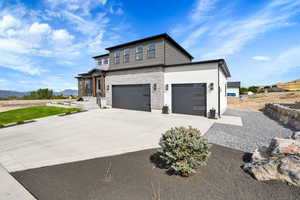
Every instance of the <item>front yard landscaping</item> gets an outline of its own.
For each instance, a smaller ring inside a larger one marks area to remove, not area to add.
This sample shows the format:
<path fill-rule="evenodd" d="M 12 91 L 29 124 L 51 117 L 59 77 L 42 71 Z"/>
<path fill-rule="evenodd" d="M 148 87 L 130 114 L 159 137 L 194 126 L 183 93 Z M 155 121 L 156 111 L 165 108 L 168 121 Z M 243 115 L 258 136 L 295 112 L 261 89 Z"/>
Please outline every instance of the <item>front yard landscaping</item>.
<path fill-rule="evenodd" d="M 23 108 L 4 112 L 0 112 L 0 124 L 7 124 L 15 122 L 23 122 L 26 120 L 30 120 L 49 116 L 54 115 L 65 113 L 80 111 L 80 109 L 78 108 L 65 108 L 61 107 L 43 106 L 35 106 L 33 107 Z"/>
<path fill-rule="evenodd" d="M 38 199 L 45 200 L 61 199 L 66 200 L 93 200 L 97 199 L 106 200 L 162 200 L 166 199 L 179 200 L 196 200 L 201 199 L 210 200 L 223 199 L 238 200 L 242 199 L 249 200 L 283 200 L 281 199 L 296 200 L 300 198 L 300 188 L 277 181 L 273 181 L 261 182 L 256 180 L 242 170 L 243 160 L 245 153 L 241 151 L 231 149 L 217 145 L 212 145 L 211 149 L 211 154 L 206 166 L 200 167 L 199 172 L 193 176 L 187 178 L 174 175 L 171 176 L 167 174 L 165 169 L 158 168 L 151 158 L 157 151 L 157 149 L 146 150 L 132 153 L 71 163 L 34 169 L 12 173 L 15 178 Z"/>

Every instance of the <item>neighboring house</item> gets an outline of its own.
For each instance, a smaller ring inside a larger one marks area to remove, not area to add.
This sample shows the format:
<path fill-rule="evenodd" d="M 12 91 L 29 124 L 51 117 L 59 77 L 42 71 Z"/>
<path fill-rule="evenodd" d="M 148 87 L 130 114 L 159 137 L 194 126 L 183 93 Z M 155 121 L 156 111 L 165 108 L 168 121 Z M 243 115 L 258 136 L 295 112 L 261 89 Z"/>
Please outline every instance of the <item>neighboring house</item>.
<path fill-rule="evenodd" d="M 227 85 L 227 96 L 239 97 L 240 93 L 240 84 L 241 86 L 240 82 L 228 82 Z"/>
<path fill-rule="evenodd" d="M 224 59 L 221 59 L 192 62 L 193 57 L 189 53 L 167 34 L 162 34 L 106 48 L 110 53 L 93 57 L 96 62 L 96 68 L 86 73 L 78 74 L 78 82 L 79 96 L 101 96 L 102 102 L 106 100 L 106 106 L 118 108 L 157 112 L 161 112 L 163 106 L 168 106 L 171 113 L 179 113 L 206 116 L 210 109 L 214 108 L 219 115 L 223 113 L 227 106 L 226 90 L 227 78 L 231 76 Z"/>

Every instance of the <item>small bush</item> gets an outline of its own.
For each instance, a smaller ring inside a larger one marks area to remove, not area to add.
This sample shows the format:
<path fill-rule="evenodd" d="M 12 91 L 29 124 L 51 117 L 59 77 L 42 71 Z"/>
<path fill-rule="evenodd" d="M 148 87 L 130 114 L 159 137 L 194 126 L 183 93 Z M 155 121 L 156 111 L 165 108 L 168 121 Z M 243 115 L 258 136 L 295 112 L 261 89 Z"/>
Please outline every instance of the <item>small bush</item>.
<path fill-rule="evenodd" d="M 15 123 L 20 124 L 26 123 L 22 120 L 20 120 Z"/>
<path fill-rule="evenodd" d="M 3 128 L 4 126 L 1 122 L 0 124 L 0 128 Z"/>
<path fill-rule="evenodd" d="M 210 155 L 209 149 L 210 145 L 208 143 L 207 139 L 202 137 L 199 130 L 191 127 L 186 128 L 184 127 L 175 127 L 163 134 L 160 140 L 159 145 L 162 147 L 159 151 L 161 159 L 166 163 L 168 169 L 178 175 L 185 176 L 195 173 L 200 166 L 205 165 Z"/>
<path fill-rule="evenodd" d="M 66 110 L 65 115 L 67 115 L 71 114 L 71 111 L 67 111 Z"/>

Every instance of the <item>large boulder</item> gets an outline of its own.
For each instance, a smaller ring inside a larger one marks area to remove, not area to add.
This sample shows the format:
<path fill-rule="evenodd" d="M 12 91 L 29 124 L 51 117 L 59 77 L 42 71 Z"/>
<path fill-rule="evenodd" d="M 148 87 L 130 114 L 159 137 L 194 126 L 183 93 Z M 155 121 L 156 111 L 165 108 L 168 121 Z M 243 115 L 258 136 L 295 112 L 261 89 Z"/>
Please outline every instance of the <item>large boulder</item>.
<path fill-rule="evenodd" d="M 297 132 L 293 132 L 292 139 L 300 141 L 300 131 L 295 131 Z"/>
<path fill-rule="evenodd" d="M 300 156 L 300 141 L 291 139 L 273 138 L 270 144 L 269 149 L 271 156 L 277 156 L 296 155 Z"/>
<path fill-rule="evenodd" d="M 300 140 L 291 139 L 273 138 L 269 146 L 267 147 L 262 146 L 254 151 L 252 155 L 251 163 L 248 163 L 243 166 L 244 170 L 249 173 L 255 178 L 260 181 L 273 180 L 280 180 L 292 184 L 296 186 L 300 186 Z M 296 136 L 292 136 L 292 138 L 296 138 Z"/>
<path fill-rule="evenodd" d="M 276 159 L 260 161 L 246 164 L 243 169 L 248 172 L 255 178 L 258 180 L 262 181 L 271 180 L 280 180 L 286 182 L 287 182 L 296 186 L 300 186 L 300 157 L 292 155 L 289 155 L 289 156 Z"/>

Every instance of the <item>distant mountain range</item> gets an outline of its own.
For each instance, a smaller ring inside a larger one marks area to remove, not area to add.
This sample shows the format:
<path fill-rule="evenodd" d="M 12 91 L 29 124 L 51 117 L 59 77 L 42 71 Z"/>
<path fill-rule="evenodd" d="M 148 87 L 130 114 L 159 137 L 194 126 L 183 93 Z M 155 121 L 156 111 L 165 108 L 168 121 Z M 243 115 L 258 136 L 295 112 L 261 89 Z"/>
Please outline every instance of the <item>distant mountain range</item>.
<path fill-rule="evenodd" d="M 30 93 L 30 91 L 28 92 L 22 92 L 6 90 L 0 90 L 0 97 L 4 97 L 13 96 L 21 97 L 27 95 L 31 94 Z M 77 96 L 78 94 L 78 90 L 69 89 L 65 89 L 65 90 L 58 92 L 54 92 L 55 95 L 60 95 L 62 94 L 64 96 Z"/>

